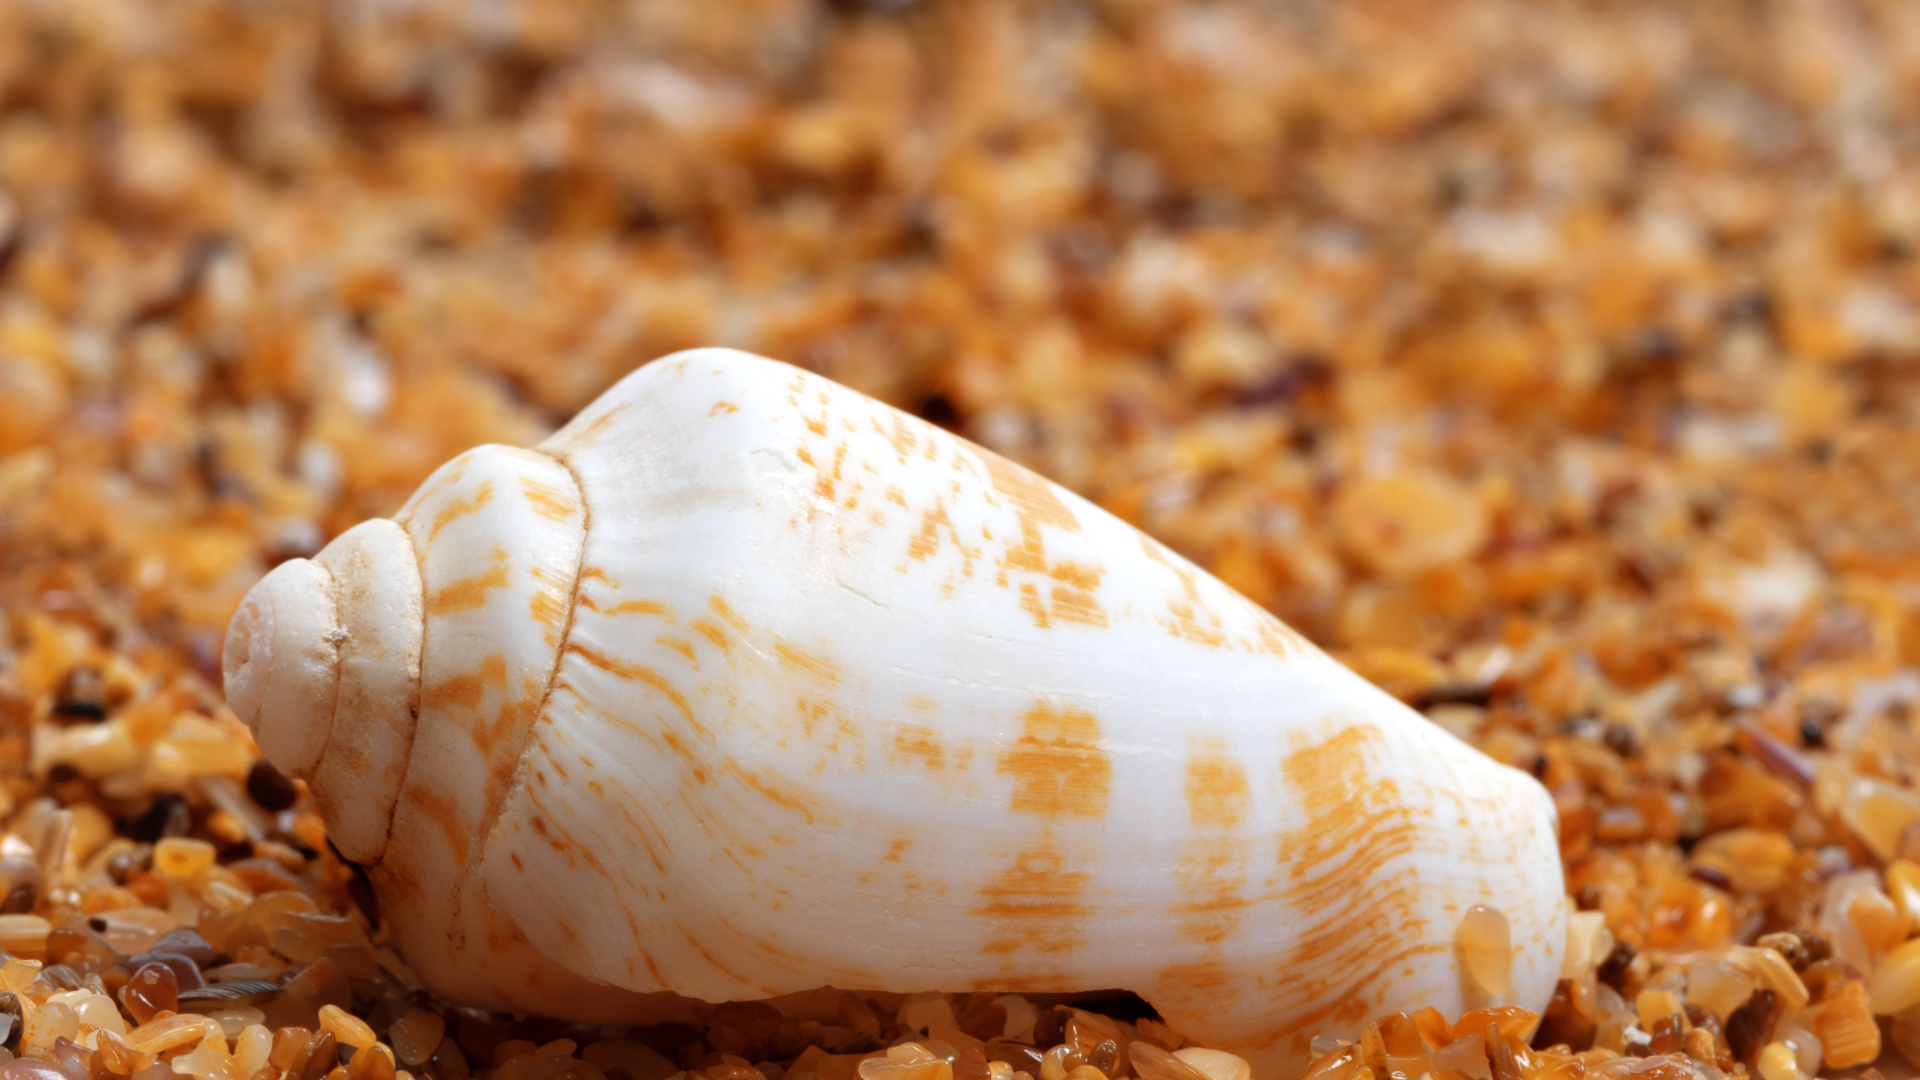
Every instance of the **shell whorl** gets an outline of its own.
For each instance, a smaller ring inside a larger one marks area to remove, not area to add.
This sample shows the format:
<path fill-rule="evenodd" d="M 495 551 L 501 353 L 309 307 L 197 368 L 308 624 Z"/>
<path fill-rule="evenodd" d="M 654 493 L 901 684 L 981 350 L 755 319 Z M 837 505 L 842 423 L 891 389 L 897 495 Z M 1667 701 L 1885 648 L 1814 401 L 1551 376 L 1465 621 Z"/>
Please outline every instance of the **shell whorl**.
<path fill-rule="evenodd" d="M 264 755 L 286 774 L 311 781 L 337 847 L 357 862 L 379 861 L 407 756 L 419 691 L 423 597 L 416 555 L 408 535 L 392 521 L 375 518 L 342 534 L 312 560 L 296 559 L 280 565 L 249 592 L 229 627 L 222 664 L 230 705 L 254 733 Z"/>
<path fill-rule="evenodd" d="M 282 771 L 299 778 L 310 776 L 319 762 L 329 739 L 339 679 L 338 660 L 341 635 L 331 573 L 310 560 L 294 559 L 278 566 L 249 592 L 230 623 L 223 650 L 223 675 L 230 708 L 252 731 L 263 752 Z"/>

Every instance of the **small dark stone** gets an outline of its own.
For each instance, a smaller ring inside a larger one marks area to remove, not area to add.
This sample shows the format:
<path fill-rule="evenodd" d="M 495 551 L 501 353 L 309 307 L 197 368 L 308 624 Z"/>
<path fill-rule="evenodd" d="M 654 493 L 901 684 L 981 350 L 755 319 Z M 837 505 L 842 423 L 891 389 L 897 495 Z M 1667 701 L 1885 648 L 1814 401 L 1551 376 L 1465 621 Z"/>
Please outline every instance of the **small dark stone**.
<path fill-rule="evenodd" d="M 1631 728 L 1623 724 L 1613 723 L 1606 726 L 1603 732 L 1603 741 L 1605 745 L 1623 758 L 1631 758 L 1637 756 L 1639 752 L 1637 738 Z"/>
<path fill-rule="evenodd" d="M 74 699 L 55 702 L 51 710 L 51 716 L 58 721 L 94 723 L 105 721 L 107 715 L 104 705 L 97 702 Z"/>
<path fill-rule="evenodd" d="M 1040 1016 L 1033 1030 L 1033 1040 L 1036 1045 L 1050 1047 L 1058 1044 L 1064 1040 L 1067 1021 L 1072 1017 L 1072 1010 L 1065 1006 L 1058 1005 Z"/>
<path fill-rule="evenodd" d="M 1760 936 L 1755 942 L 1757 947 L 1772 949 L 1780 954 L 1796 972 L 1805 970 L 1809 962 L 1803 942 L 1797 935 L 1791 932 L 1777 932 Z"/>
<path fill-rule="evenodd" d="M 1282 369 L 1262 381 L 1235 391 L 1233 398 L 1235 404 L 1242 407 L 1251 407 L 1288 404 L 1305 392 L 1325 384 L 1330 380 L 1331 368 L 1324 358 L 1310 354 L 1292 357 Z"/>
<path fill-rule="evenodd" d="M 1761 1047 L 1775 999 L 1774 992 L 1766 989 L 1757 989 L 1745 1003 L 1729 1014 L 1725 1027 L 1726 1039 L 1735 1059 L 1751 1065 Z"/>
<path fill-rule="evenodd" d="M 1459 683 L 1442 685 L 1425 691 L 1413 702 L 1416 708 L 1423 711 L 1436 705 L 1449 704 L 1460 704 L 1484 707 L 1490 704 L 1493 696 L 1491 686 L 1480 684 Z"/>
<path fill-rule="evenodd" d="M 256 804 L 269 811 L 276 812 L 292 807 L 297 799 L 298 791 L 294 783 L 277 770 L 270 762 L 263 758 L 256 761 L 249 770 L 246 782 L 247 793 Z"/>
<path fill-rule="evenodd" d="M 1702 883 L 1710 885 L 1725 892 L 1733 892 L 1733 883 L 1728 875 L 1716 867 L 1708 865 L 1696 865 L 1689 870 L 1689 876 Z"/>
<path fill-rule="evenodd" d="M 174 973 L 178 990 L 182 991 L 199 989 L 205 986 L 206 982 L 200 966 L 192 958 L 177 952 L 148 952 L 131 957 L 128 962 L 129 969 L 136 973 L 147 964 L 159 964 L 168 968 Z"/>
<path fill-rule="evenodd" d="M 1685 1015 L 1692 1026 L 1706 1029 L 1717 1038 L 1723 1038 L 1723 1028 L 1721 1023 L 1715 1015 L 1696 1003 L 1689 1002 L 1685 1007 Z"/>
<path fill-rule="evenodd" d="M 917 411 L 922 418 L 941 427 L 952 429 L 960 422 L 960 414 L 952 401 L 946 394 L 934 393 L 924 400 Z"/>
<path fill-rule="evenodd" d="M 1637 952 L 1634 947 L 1621 940 L 1597 969 L 1598 979 L 1619 989 L 1619 985 L 1636 956 Z"/>
<path fill-rule="evenodd" d="M 98 671 L 88 667 L 76 667 L 67 674 L 56 691 L 50 715 L 55 721 L 65 723 L 93 723 L 105 720 L 107 716 L 105 683 Z"/>
<path fill-rule="evenodd" d="M 1578 910 L 1585 911 L 1591 911 L 1600 910 L 1604 898 L 1601 889 L 1594 885 L 1583 885 L 1574 893 L 1574 900 Z"/>
<path fill-rule="evenodd" d="M 165 838 L 186 835 L 192 828 L 191 813 L 183 797 L 175 793 L 166 793 L 157 797 L 147 810 L 132 822 L 127 832 L 130 838 L 141 844 L 151 844 Z"/>
<path fill-rule="evenodd" d="M 1650 1033 L 1651 1038 L 1649 1048 L 1651 1054 L 1677 1054 L 1682 1048 L 1685 1022 L 1680 1014 L 1670 1014 L 1655 1022 Z"/>
<path fill-rule="evenodd" d="M 1800 736 L 1804 747 L 1811 749 L 1818 749 L 1824 745 L 1824 729 L 1819 719 L 1811 714 L 1802 718 L 1800 726 Z"/>
<path fill-rule="evenodd" d="M 1831 938 L 1822 931 L 1803 929 L 1796 929 L 1794 932 L 1801 941 L 1806 961 L 1809 965 L 1831 958 L 1833 954 Z"/>
<path fill-rule="evenodd" d="M 152 850 L 150 845 L 138 844 L 133 847 L 118 852 L 111 856 L 105 868 L 109 876 L 116 885 L 125 885 L 128 876 L 134 869 L 147 869 L 151 866 Z"/>

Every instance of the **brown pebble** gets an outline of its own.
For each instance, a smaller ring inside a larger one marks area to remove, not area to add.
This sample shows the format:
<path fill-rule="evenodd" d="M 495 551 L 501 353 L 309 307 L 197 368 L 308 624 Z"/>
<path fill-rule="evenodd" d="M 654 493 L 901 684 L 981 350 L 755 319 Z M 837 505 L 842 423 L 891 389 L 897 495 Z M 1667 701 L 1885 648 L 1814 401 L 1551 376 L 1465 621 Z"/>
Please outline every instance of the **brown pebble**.
<path fill-rule="evenodd" d="M 138 1023 L 145 1024 L 162 1012 L 176 1012 L 179 1008 L 179 985 L 174 970 L 165 962 L 148 962 L 138 967 L 125 986 L 120 989 L 118 996 L 122 1004 Z"/>
<path fill-rule="evenodd" d="M 83 666 L 72 669 L 62 681 L 55 694 L 55 700 L 50 711 L 50 718 L 61 723 L 97 723 L 105 720 L 107 716 L 105 683 L 98 670 Z"/>
<path fill-rule="evenodd" d="M 321 1080 L 338 1067 L 339 1056 L 337 1042 L 333 1034 L 325 1031 L 319 1031 L 309 1039 L 305 1047 L 305 1061 L 300 1073 L 294 1080 Z"/>
<path fill-rule="evenodd" d="M 1728 1044 L 1734 1058 L 1750 1065 L 1755 1061 L 1755 1056 L 1764 1044 L 1768 1021 L 1775 1002 L 1775 996 L 1772 990 L 1757 989 L 1747 1002 L 1728 1015 L 1725 1034 Z"/>
<path fill-rule="evenodd" d="M 1621 940 L 1597 969 L 1597 975 L 1600 980 L 1618 989 L 1620 983 L 1637 954 L 1637 949 Z"/>
<path fill-rule="evenodd" d="M 249 796 L 256 804 L 272 813 L 291 808 L 297 800 L 298 788 L 264 757 L 255 761 L 248 771 L 246 789 Z"/>
<path fill-rule="evenodd" d="M 303 1027 L 288 1026 L 280 1028 L 274 1032 L 268 1059 L 270 1065 L 283 1071 L 294 1072 L 302 1070 L 306 1061 L 308 1045 L 313 1035 L 312 1031 Z"/>

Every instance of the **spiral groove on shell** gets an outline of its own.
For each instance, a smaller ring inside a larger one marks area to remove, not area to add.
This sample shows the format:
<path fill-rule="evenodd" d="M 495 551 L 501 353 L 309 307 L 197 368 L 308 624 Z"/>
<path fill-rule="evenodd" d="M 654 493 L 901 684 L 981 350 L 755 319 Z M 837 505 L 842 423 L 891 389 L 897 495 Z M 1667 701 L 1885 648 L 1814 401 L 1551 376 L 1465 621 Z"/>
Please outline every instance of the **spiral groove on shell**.
<path fill-rule="evenodd" d="M 762 998 L 829 985 L 860 989 L 1135 990 L 1190 1036 L 1247 1055 L 1263 1078 L 1297 1071 L 1315 1034 L 1343 1033 L 1376 1012 L 1409 1004 L 1487 1005 L 1489 992 L 1464 964 L 1455 931 L 1474 904 L 1498 908 L 1512 934 L 1511 1000 L 1538 1008 L 1554 986 L 1565 935 L 1552 805 L 1534 781 L 1484 758 L 1341 667 L 1251 602 L 1104 511 L 965 441 L 823 379 L 745 354 L 699 349 L 632 374 L 534 452 L 482 446 L 442 467 L 395 518 L 346 533 L 307 569 L 267 579 L 229 635 L 230 685 L 266 751 L 304 767 L 351 856 L 367 862 L 400 946 L 428 982 L 464 1002 L 593 1020 L 666 1018 L 687 1002 Z M 337 598 L 336 638 L 320 616 L 278 624 L 283 599 L 304 590 Z M 339 706 L 275 715 L 289 686 L 328 683 Z M 417 559 L 413 580 L 393 558 L 402 536 Z M 310 727 L 268 739 L 293 716 Z"/>

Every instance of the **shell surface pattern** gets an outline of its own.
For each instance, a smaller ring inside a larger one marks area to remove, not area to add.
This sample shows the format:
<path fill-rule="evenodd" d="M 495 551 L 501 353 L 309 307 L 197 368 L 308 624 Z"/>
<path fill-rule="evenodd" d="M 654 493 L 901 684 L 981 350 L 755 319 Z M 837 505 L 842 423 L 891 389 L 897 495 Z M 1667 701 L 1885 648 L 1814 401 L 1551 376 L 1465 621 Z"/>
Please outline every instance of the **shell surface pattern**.
<path fill-rule="evenodd" d="M 1339 665 L 1251 602 L 1118 519 L 1025 470 L 922 421 L 799 369 L 728 350 L 694 350 L 647 365 L 613 388 L 535 451 L 482 446 L 442 466 L 396 517 L 355 527 L 314 559 L 284 563 L 251 592 L 228 632 L 228 696 L 275 764 L 310 781 L 341 852 L 367 866 L 402 952 L 430 984 L 459 1002 L 587 1020 L 649 1020 L 683 1000 L 759 999 L 828 985 L 868 990 L 1134 990 L 1191 1039 L 1249 1056 L 1261 1078 L 1296 1074 L 1315 1034 L 1350 1035 L 1371 1014 L 1423 1003 L 1451 1012 L 1491 1003 L 1462 965 L 1456 929 L 1472 904 L 1502 911 L 1514 942 L 1511 1002 L 1540 1009 L 1557 980 L 1566 929 L 1552 803 L 1536 782 L 1477 753 Z"/>

